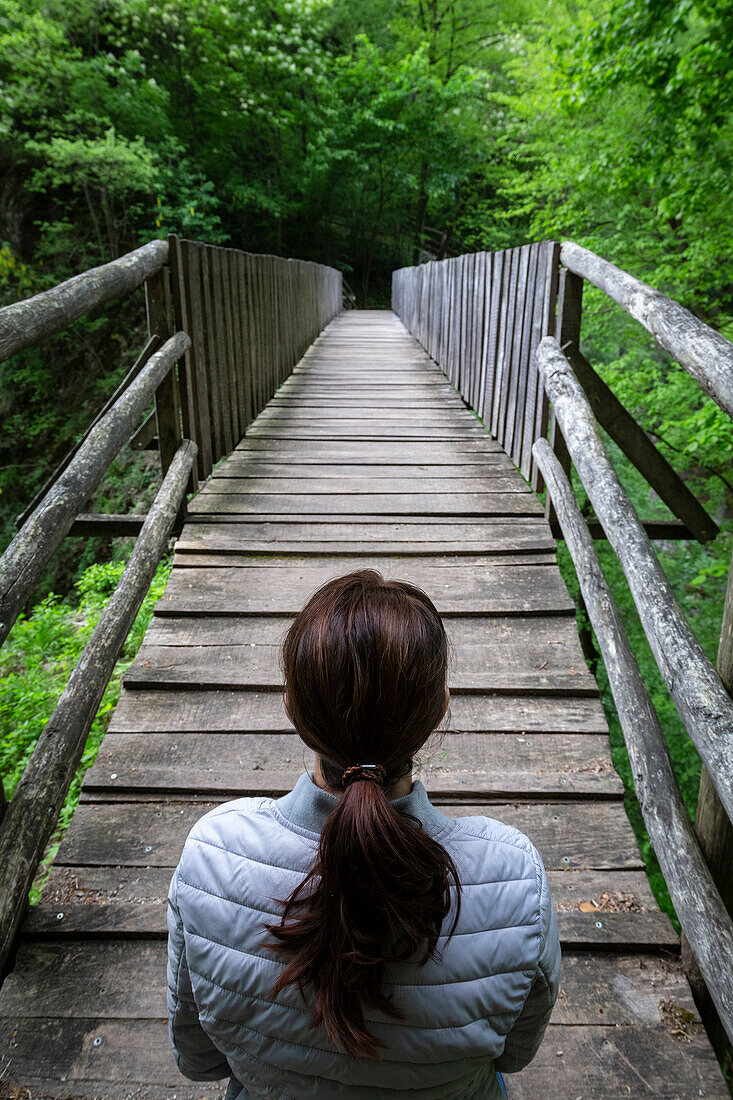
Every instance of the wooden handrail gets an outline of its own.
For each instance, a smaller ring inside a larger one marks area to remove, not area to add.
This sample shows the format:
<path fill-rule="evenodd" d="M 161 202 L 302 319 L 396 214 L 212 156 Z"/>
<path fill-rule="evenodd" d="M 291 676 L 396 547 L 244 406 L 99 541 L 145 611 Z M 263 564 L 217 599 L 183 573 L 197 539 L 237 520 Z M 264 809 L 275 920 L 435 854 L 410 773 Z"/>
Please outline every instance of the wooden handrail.
<path fill-rule="evenodd" d="M 692 375 L 709 396 L 733 418 L 733 344 L 678 303 L 587 249 L 572 242 L 563 242 L 560 251 L 561 263 L 602 290 L 645 327 L 671 356 Z"/>
<path fill-rule="evenodd" d="M 0 310 L 0 362 L 52 335 L 58 333 L 91 309 L 131 292 L 168 261 L 168 242 L 155 240 L 108 263 L 88 270 L 52 288 L 23 301 L 9 305 Z"/>
<path fill-rule="evenodd" d="M 5 639 L 17 616 L 35 587 L 47 562 L 66 536 L 79 512 L 100 483 L 110 463 L 124 445 L 143 414 L 148 409 L 161 382 L 190 345 L 190 337 L 180 332 L 169 339 L 150 359 L 115 403 L 94 427 L 82 445 L 0 558 L 0 643 Z"/>
<path fill-rule="evenodd" d="M 25 909 L 28 892 L 35 870 L 56 825 L 57 817 L 75 774 L 90 729 L 123 644 L 148 591 L 185 494 L 198 448 L 192 441 L 183 441 L 154 500 L 123 574 L 36 745 L 0 826 L 0 973 Z"/>
<path fill-rule="evenodd" d="M 726 813 L 733 820 L 733 701 L 684 617 L 674 593 L 640 521 L 608 458 L 593 413 L 581 386 L 555 337 L 547 336 L 538 345 L 537 360 L 547 392 L 573 462 L 587 494 L 624 571 L 636 608 L 656 661 L 685 726 L 711 776 Z"/>
<path fill-rule="evenodd" d="M 561 347 L 576 375 L 599 423 L 629 459 L 644 475 L 650 486 L 667 506 L 688 528 L 690 533 L 700 542 L 708 541 L 719 533 L 718 526 L 665 458 L 603 380 L 599 376 L 574 342 L 569 341 Z"/>
<path fill-rule="evenodd" d="M 678 916 L 729 1038 L 733 1041 L 733 922 L 723 903 L 697 839 L 677 784 L 664 735 L 626 634 L 618 607 L 607 583 L 569 481 L 546 440 L 538 440 L 532 449 L 552 497 L 568 550 L 572 558 L 585 604 L 603 657 L 628 752 L 638 800 L 646 826 Z"/>

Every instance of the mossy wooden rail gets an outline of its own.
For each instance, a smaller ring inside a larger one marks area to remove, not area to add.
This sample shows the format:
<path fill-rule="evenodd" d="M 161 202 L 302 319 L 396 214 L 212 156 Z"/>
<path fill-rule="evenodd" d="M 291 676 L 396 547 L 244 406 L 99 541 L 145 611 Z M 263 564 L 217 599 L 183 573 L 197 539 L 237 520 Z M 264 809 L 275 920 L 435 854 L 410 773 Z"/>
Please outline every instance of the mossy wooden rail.
<path fill-rule="evenodd" d="M 23 838 L 2 911 L 9 969 L 0 997 L 0 1094 L 63 1097 L 221 1097 L 218 1083 L 186 1086 L 168 1055 L 163 1006 L 166 891 L 186 833 L 197 817 L 226 796 L 284 793 L 307 761 L 281 707 L 278 646 L 290 618 L 317 583 L 366 563 L 426 587 L 445 619 L 453 647 L 450 721 L 442 743 L 426 750 L 421 775 L 433 798 L 453 814 L 487 813 L 529 832 L 548 866 L 565 958 L 563 991 L 539 1057 L 510 1083 L 513 1098 L 597 1095 L 721 1098 L 728 1094 L 678 961 L 679 941 L 651 895 L 613 768 L 597 686 L 584 664 L 570 599 L 556 566 L 553 533 L 567 540 L 613 687 L 647 824 L 690 943 L 726 1027 L 731 1015 L 728 820 L 733 605 L 727 606 L 718 674 L 693 641 L 648 548 L 648 537 L 713 539 L 716 524 L 579 352 L 583 279 L 603 287 L 649 329 L 724 409 L 730 398 L 730 345 L 677 305 L 575 244 L 550 242 L 432 262 L 394 273 L 394 311 L 341 311 L 341 277 L 334 269 L 170 239 L 78 278 L 8 312 L 8 355 L 33 341 L 23 333 L 22 308 L 30 308 L 35 341 L 71 317 L 145 281 L 150 339 L 135 367 L 30 511 L 4 562 L 15 585 L 7 620 L 27 601 L 35 581 L 22 562 L 23 532 L 34 521 L 48 555 L 68 532 L 137 530 L 141 519 L 79 514 L 121 442 L 159 447 L 164 481 L 126 572 L 46 731 L 0 827 L 0 877 L 15 836 Z M 623 563 L 663 674 L 705 762 L 707 825 L 693 830 L 676 789 L 663 738 L 592 548 L 597 537 L 607 538 Z M 117 651 L 171 531 L 177 533 L 172 575 L 136 661 L 124 678 L 120 701 L 39 904 L 24 915 L 28 881 L 42 852 Z M 640 521 L 621 494 L 597 433 L 596 419 L 634 462 L 677 518 L 670 521 Z M 579 515 L 566 478 L 572 460 L 596 509 L 589 524 Z M 546 506 L 534 495 L 546 484 Z"/>

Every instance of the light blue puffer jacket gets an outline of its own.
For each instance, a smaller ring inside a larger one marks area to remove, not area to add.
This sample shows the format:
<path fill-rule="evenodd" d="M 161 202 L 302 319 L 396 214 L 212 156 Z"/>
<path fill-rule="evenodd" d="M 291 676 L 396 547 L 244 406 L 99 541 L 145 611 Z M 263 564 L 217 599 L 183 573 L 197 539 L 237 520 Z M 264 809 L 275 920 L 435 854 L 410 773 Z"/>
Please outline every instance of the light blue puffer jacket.
<path fill-rule="evenodd" d="M 196 1081 L 234 1076 L 244 1087 L 238 1097 L 353 1100 L 500 1100 L 502 1094 L 494 1071 L 515 1072 L 530 1061 L 538 1049 L 558 992 L 560 952 L 556 918 L 540 856 L 525 835 L 485 816 L 449 819 L 430 803 L 423 785 L 415 780 L 411 793 L 394 801 L 396 809 L 414 815 L 453 858 L 463 887 L 460 921 L 451 941 L 439 940 L 443 961 L 394 963 L 388 967 L 388 988 L 406 1019 L 397 1022 L 373 1010 L 366 1014 L 369 1030 L 387 1043 L 381 1061 L 357 1061 L 339 1052 L 322 1029 L 312 1029 L 309 1007 L 292 986 L 272 1000 L 272 987 L 285 963 L 262 945 L 268 937 L 262 925 L 279 919 L 278 899 L 286 898 L 312 865 L 321 829 L 337 798 L 316 786 L 306 771 L 289 794 L 279 799 L 246 797 L 220 806 L 203 817 L 191 831 L 171 883 L 169 898 L 168 1014 L 171 1040 L 180 1071 Z"/>

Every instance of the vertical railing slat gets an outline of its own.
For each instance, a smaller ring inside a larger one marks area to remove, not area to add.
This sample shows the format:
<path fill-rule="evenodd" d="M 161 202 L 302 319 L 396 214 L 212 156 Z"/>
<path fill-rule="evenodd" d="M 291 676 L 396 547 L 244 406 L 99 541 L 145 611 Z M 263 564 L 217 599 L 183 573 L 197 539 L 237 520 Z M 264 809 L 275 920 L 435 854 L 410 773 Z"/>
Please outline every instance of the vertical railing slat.
<path fill-rule="evenodd" d="M 546 334 L 542 330 L 544 299 L 548 266 L 548 254 L 547 241 L 537 245 L 537 264 L 534 290 L 532 300 L 531 335 L 528 362 L 525 400 L 522 412 L 523 418 L 521 455 L 518 463 L 521 473 L 526 479 L 530 479 L 533 463 L 532 448 L 534 441 L 534 427 L 537 414 L 538 400 L 541 400 L 542 388 L 535 359 L 535 352 L 541 338 Z"/>
<path fill-rule="evenodd" d="M 198 448 L 198 470 L 200 478 L 207 478 L 212 468 L 211 413 L 205 349 L 202 327 L 202 310 L 198 252 L 191 242 L 178 240 L 171 253 L 179 258 L 180 312 L 177 327 L 191 335 L 192 344 L 188 357 L 190 368 L 195 409 L 195 437 Z"/>

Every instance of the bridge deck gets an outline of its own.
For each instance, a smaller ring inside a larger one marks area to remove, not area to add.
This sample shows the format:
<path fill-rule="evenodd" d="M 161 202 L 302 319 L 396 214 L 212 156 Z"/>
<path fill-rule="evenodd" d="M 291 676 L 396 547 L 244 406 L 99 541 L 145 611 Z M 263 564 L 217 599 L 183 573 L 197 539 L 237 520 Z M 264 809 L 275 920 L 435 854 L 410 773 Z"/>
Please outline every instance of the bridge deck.
<path fill-rule="evenodd" d="M 510 1082 L 511 1098 L 611 1096 L 724 1097 L 727 1093 L 677 961 L 677 937 L 653 899 L 622 803 L 622 785 L 612 766 L 605 717 L 578 642 L 573 607 L 555 562 L 555 546 L 537 501 L 506 457 L 392 313 L 363 311 L 337 317 L 190 506 L 191 516 L 177 544 L 173 574 L 137 660 L 126 676 L 121 699 L 40 903 L 27 919 L 15 970 L 0 993 L 0 1029 L 5 1087 L 12 1081 L 35 1097 L 219 1097 L 220 1085 L 192 1085 L 180 1077 L 169 1052 L 164 1016 L 165 896 L 186 832 L 213 803 L 239 794 L 286 792 L 309 759 L 282 712 L 277 648 L 292 615 L 321 581 L 365 563 L 425 587 L 444 616 L 453 643 L 451 724 L 441 748 L 426 752 L 421 775 L 436 802 L 452 815 L 486 813 L 521 828 L 537 843 L 549 871 L 565 953 L 563 987 L 547 1038 L 533 1064 Z"/>

